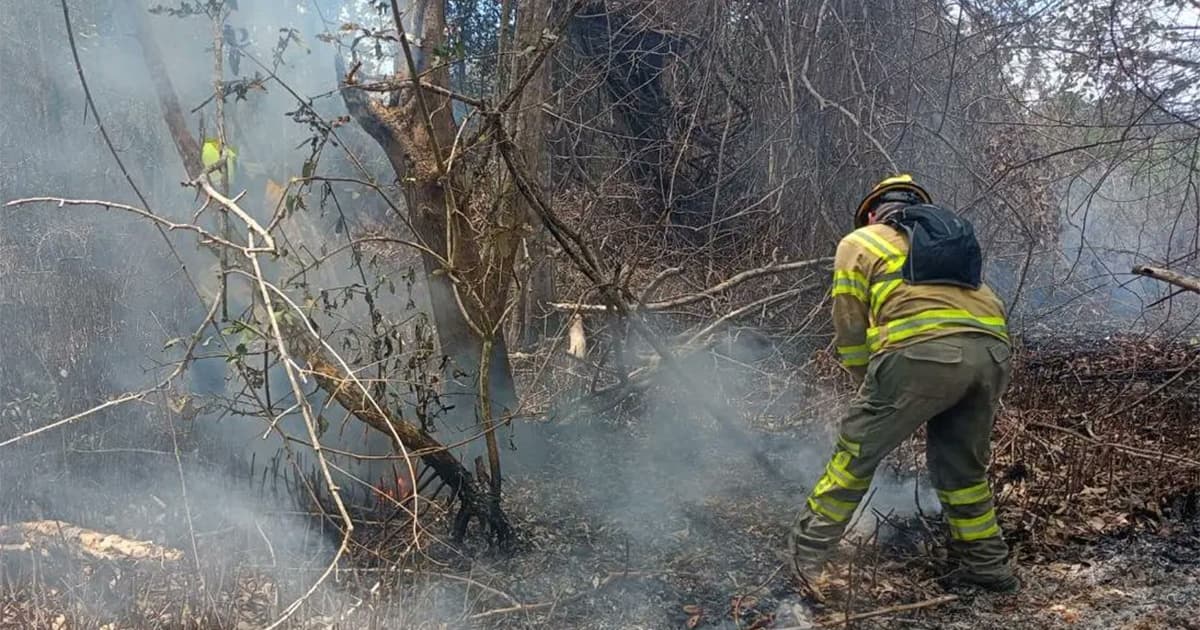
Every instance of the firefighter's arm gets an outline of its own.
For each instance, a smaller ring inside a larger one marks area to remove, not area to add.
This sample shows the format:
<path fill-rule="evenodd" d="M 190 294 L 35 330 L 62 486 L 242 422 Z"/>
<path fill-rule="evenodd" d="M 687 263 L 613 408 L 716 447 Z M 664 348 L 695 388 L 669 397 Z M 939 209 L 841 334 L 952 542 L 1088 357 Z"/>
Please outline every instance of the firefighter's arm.
<path fill-rule="evenodd" d="M 846 238 L 839 243 L 835 257 L 832 296 L 832 316 L 835 332 L 835 346 L 841 363 L 859 383 L 863 380 L 870 355 L 866 342 L 866 333 L 868 326 L 869 275 L 870 271 L 866 258 L 860 247 Z"/>

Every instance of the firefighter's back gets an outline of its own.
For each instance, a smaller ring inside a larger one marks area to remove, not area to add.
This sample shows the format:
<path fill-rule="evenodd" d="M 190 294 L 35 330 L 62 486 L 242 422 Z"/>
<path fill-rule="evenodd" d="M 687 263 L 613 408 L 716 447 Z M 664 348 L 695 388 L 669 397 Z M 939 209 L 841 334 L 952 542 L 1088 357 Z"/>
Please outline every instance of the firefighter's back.
<path fill-rule="evenodd" d="M 909 254 L 909 241 L 905 232 L 885 224 L 877 223 L 857 229 L 844 239 L 843 246 L 863 249 L 868 290 L 869 326 L 866 339 L 868 348 L 872 354 L 905 347 L 929 340 L 952 335 L 987 335 L 1004 341 L 1008 340 L 1004 304 L 986 283 L 975 288 L 946 284 L 911 284 L 902 277 L 901 269 Z"/>

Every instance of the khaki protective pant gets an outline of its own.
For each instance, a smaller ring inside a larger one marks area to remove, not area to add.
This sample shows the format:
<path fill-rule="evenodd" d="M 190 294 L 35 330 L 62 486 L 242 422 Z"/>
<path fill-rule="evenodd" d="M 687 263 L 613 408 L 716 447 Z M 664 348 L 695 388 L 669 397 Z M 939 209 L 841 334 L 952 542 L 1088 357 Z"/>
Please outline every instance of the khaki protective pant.
<path fill-rule="evenodd" d="M 970 572 L 985 576 L 1002 576 L 1012 573 L 1006 562 L 1008 549 L 1001 535 L 986 474 L 990 453 L 990 436 L 999 399 L 1009 383 L 1011 350 L 1007 343 L 995 337 L 981 334 L 954 334 L 873 356 L 862 386 L 842 424 L 836 450 L 823 475 L 810 494 L 791 532 L 797 556 L 818 559 L 838 542 L 867 491 L 878 464 L 896 447 L 927 422 L 927 467 L 951 529 L 950 555 Z"/>

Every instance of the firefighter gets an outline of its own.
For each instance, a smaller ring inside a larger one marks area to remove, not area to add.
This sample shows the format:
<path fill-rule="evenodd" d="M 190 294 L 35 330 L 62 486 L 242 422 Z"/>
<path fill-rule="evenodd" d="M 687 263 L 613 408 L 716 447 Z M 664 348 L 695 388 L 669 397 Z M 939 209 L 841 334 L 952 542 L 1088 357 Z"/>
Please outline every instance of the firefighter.
<path fill-rule="evenodd" d="M 982 256 L 971 224 L 948 210 L 933 205 L 929 194 L 907 174 L 882 180 L 858 205 L 854 231 L 842 239 L 836 249 L 832 309 L 837 353 L 860 387 L 840 428 L 834 453 L 788 535 L 792 569 L 803 584 L 814 587 L 807 577 L 819 572 L 827 553 L 835 546 L 866 493 L 880 460 L 923 425 L 927 426 L 927 467 L 950 527 L 949 555 L 956 568 L 947 577 L 954 583 L 1011 593 L 1021 586 L 1007 563 L 1008 548 L 1001 534 L 986 473 L 990 453 L 989 440 L 998 403 L 1009 382 L 1010 352 L 1003 301 L 981 281 Z"/>

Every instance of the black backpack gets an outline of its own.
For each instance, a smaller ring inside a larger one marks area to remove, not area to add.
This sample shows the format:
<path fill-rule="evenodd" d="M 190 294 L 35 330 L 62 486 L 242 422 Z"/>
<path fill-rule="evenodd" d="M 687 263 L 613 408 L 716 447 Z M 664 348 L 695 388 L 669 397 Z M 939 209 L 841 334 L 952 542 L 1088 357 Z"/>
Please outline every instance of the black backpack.
<path fill-rule="evenodd" d="M 910 284 L 949 284 L 978 290 L 982 283 L 982 255 L 972 224 L 967 220 L 946 209 L 928 204 L 918 204 L 904 207 L 885 216 L 882 222 L 907 233 L 910 244 L 908 256 L 902 269 L 903 279 Z"/>

